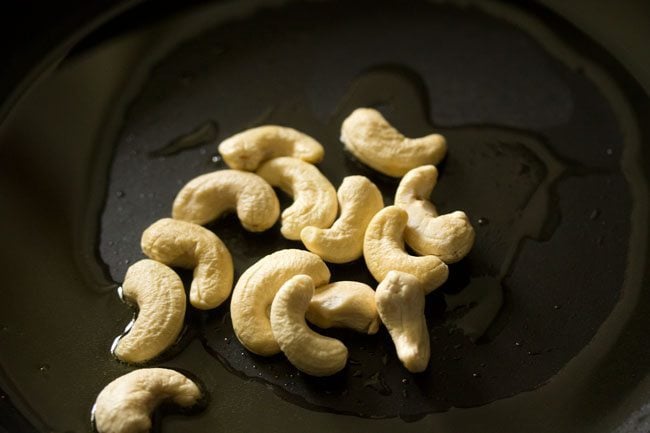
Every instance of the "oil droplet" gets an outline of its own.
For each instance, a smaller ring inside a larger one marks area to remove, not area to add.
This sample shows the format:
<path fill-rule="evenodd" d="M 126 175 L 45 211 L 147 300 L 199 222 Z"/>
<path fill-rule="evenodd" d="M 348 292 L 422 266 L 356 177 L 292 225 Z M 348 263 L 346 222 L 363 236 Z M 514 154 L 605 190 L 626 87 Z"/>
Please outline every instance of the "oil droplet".
<path fill-rule="evenodd" d="M 43 374 L 45 374 L 49 371 L 50 367 L 48 364 L 44 364 L 39 367 L 39 372 Z"/>
<path fill-rule="evenodd" d="M 211 157 L 211 161 L 214 163 L 219 163 L 222 159 L 220 155 L 214 155 Z"/>
<path fill-rule="evenodd" d="M 561 306 L 557 304 L 552 307 L 556 310 L 557 310 L 561 308 Z"/>
<path fill-rule="evenodd" d="M 610 156 L 613 154 L 613 149 L 611 148 L 607 148 L 606 150 L 606 154 Z"/>
<path fill-rule="evenodd" d="M 478 224 L 481 226 L 485 226 L 489 224 L 489 219 L 485 217 L 480 217 L 478 220 Z"/>
<path fill-rule="evenodd" d="M 408 384 L 409 380 L 408 382 L 408 379 L 404 378 L 402 380 L 401 378 L 401 383 L 404 384 Z"/>
<path fill-rule="evenodd" d="M 116 192 L 116 196 L 119 198 L 123 198 L 125 195 L 124 191 L 119 190 Z"/>
<path fill-rule="evenodd" d="M 514 343 L 516 347 L 521 347 L 522 343 L 521 345 L 521 342 L 518 341 Z"/>
<path fill-rule="evenodd" d="M 481 376 L 482 375 L 478 372 L 474 372 L 476 373 L 472 373 L 472 377 L 476 378 L 480 378 Z"/>
<path fill-rule="evenodd" d="M 599 217 L 600 213 L 600 210 L 598 209 L 593 209 L 590 214 L 589 217 L 590 220 L 595 220 Z"/>
<path fill-rule="evenodd" d="M 229 337 L 224 337 L 224 341 L 226 344 L 230 344 L 230 340 Z"/>

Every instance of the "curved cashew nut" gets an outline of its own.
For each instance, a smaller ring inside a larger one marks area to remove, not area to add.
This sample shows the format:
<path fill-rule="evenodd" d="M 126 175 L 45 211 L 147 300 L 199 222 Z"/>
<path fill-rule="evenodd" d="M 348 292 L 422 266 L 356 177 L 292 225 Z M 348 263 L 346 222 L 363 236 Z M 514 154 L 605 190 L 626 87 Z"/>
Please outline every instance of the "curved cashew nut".
<path fill-rule="evenodd" d="M 280 210 L 278 199 L 272 187 L 256 174 L 237 170 L 221 170 L 199 176 L 187 183 L 179 192 L 174 200 L 172 213 L 173 218 L 201 225 L 211 222 L 226 212 L 236 209 L 238 218 L 245 229 L 252 232 L 258 232 L 266 230 L 273 226 L 278 219 Z"/>
<path fill-rule="evenodd" d="M 405 367 L 410 371 L 415 373 L 424 371 L 427 367 L 430 356 L 430 341 L 424 312 L 425 302 L 425 293 L 419 280 L 410 274 L 396 271 L 390 271 L 385 278 L 378 286 L 376 292 L 376 298 L 377 308 L 382 321 L 388 330 L 395 345 L 398 357 Z"/>
<path fill-rule="evenodd" d="M 280 287 L 289 279 L 298 274 L 304 274 L 310 276 L 316 285 L 323 285 L 329 283 L 330 273 L 326 265 L 317 255 L 303 250 L 291 249 L 277 251 L 262 258 L 243 273 L 234 288 L 230 305 L 233 328 L 238 339 L 248 350 L 262 356 L 271 356 L 280 352 L 280 347 L 274 338 L 269 319 L 269 308 Z"/>
<path fill-rule="evenodd" d="M 137 262 L 129 267 L 122 286 L 124 296 L 127 300 L 135 302 L 139 309 L 137 317 L 128 333 L 117 340 L 113 353 L 120 360 L 130 363 L 140 363 L 148 361 L 162 353 L 175 342 L 183 327 L 186 304 L 186 297 L 182 281 L 174 271 L 165 265 L 152 260 L 145 259 Z"/>
<path fill-rule="evenodd" d="M 281 215 L 282 224 L 281 232 L 285 238 L 292 240 L 300 240 L 300 234 L 302 229 L 308 226 L 313 226 L 322 228 L 331 226 L 337 216 L 337 198 L 335 189 L 326 177 L 314 166 L 299 159 L 288 157 L 279 157 L 266 162 L 258 169 L 257 174 L 273 186 L 278 187 L 294 198 L 294 203 L 283 211 Z"/>
<path fill-rule="evenodd" d="M 341 129 L 341 140 L 349 151 L 362 162 L 374 169 L 389 176 L 400 177 L 413 168 L 426 164 L 437 164 L 444 158 L 446 151 L 446 142 L 443 136 L 439 134 L 433 134 L 413 139 L 407 138 L 389 124 L 387 120 L 376 110 L 368 108 L 358 108 L 343 121 Z"/>
<path fill-rule="evenodd" d="M 180 373 L 173 370 L 158 368 L 147 368 L 133 371 L 116 379 L 110 383 L 99 393 L 92 411 L 92 418 L 98 433 L 139 433 L 148 432 L 151 427 L 151 414 L 156 407 L 164 401 L 170 401 L 182 407 L 190 407 L 196 404 L 202 395 L 201 391 L 195 383 Z"/>
<path fill-rule="evenodd" d="M 196 308 L 205 310 L 217 307 L 226 300 L 231 291 L 233 282 L 233 261 L 230 253 L 221 240 L 212 232 L 198 225 L 168 218 L 164 218 L 151 225 L 143 232 L 141 240 L 141 248 L 148 257 L 171 266 L 176 266 L 189 269 L 194 268 L 193 277 L 190 290 L 190 303 Z"/>
<path fill-rule="evenodd" d="M 228 166 L 234 169 L 253 171 L 264 161 L 283 156 L 291 156 L 310 163 L 318 163 L 323 159 L 324 150 L 321 144 L 311 137 L 295 129 L 274 125 L 266 125 L 247 130 L 230 137 L 222 142 L 218 147 L 219 152 Z"/>
<path fill-rule="evenodd" d="M 363 239 L 366 228 L 374 215 L 383 208 L 383 199 L 378 187 L 364 176 L 347 176 L 343 181 L 337 193 L 340 210 L 340 216 L 329 229 L 324 229 L 310 226 L 303 229 L 299 235 L 307 249 L 317 254 L 327 261 L 334 263 L 345 263 L 358 259 L 363 253 Z"/>
<path fill-rule="evenodd" d="M 412 274 L 420 280 L 425 288 L 426 293 L 433 291 L 445 282 L 448 276 L 448 268 L 446 264 L 434 255 L 416 257 L 408 254 L 404 249 L 403 233 L 406 226 L 408 217 L 406 211 L 396 206 L 390 206 L 383 209 L 374 216 L 366 231 L 364 241 L 364 256 L 368 269 L 377 281 L 382 281 L 391 269 Z"/>
<path fill-rule="evenodd" d="M 435 166 L 427 165 L 410 170 L 401 180 L 395 195 L 395 204 L 408 212 L 408 220 L 404 235 L 404 239 L 413 250 L 422 255 L 433 255 L 437 256 L 446 263 L 454 263 L 465 257 L 472 247 L 475 239 L 475 232 L 466 214 L 462 210 L 439 216 L 435 207 L 428 199 L 437 181 L 438 171 Z"/>
<path fill-rule="evenodd" d="M 325 376 L 332 375 L 344 368 L 347 361 L 348 351 L 345 345 L 339 340 L 321 335 L 310 329 L 305 321 L 305 314 L 314 293 L 314 281 L 308 275 L 296 275 L 283 284 L 276 295 L 272 303 L 270 320 L 273 333 L 282 351 L 294 366 L 305 373 L 315 376 Z"/>
<path fill-rule="evenodd" d="M 306 315 L 307 320 L 317 326 L 324 329 L 335 327 L 349 328 L 362 333 L 375 334 L 378 330 L 380 323 L 375 301 L 375 291 L 368 285 L 354 281 L 339 281 L 317 288 L 310 302 Z"/>

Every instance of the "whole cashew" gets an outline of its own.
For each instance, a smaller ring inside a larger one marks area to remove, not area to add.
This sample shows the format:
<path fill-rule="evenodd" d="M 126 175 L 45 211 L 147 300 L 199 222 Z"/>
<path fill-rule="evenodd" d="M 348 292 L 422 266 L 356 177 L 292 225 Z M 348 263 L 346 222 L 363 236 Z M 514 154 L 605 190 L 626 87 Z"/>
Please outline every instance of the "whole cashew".
<path fill-rule="evenodd" d="M 262 356 L 271 356 L 280 352 L 280 347 L 274 338 L 269 319 L 269 310 L 274 297 L 279 289 L 287 280 L 296 275 L 303 274 L 310 276 L 316 285 L 323 285 L 329 283 L 330 273 L 326 265 L 317 255 L 303 250 L 293 249 L 287 249 L 278 251 L 264 257 L 250 267 L 242 274 L 234 288 L 230 305 L 233 328 L 238 339 L 248 350 Z"/>
<path fill-rule="evenodd" d="M 221 170 L 199 176 L 187 183 L 180 191 L 174 200 L 172 214 L 174 219 L 182 220 L 200 225 L 211 222 L 226 212 L 236 209 L 238 218 L 245 229 L 252 232 L 258 232 L 266 230 L 273 226 L 278 219 L 280 211 L 278 199 L 272 187 L 256 174 L 237 170 Z"/>
<path fill-rule="evenodd" d="M 408 212 L 408 220 L 404 235 L 405 240 L 410 247 L 420 255 L 436 255 L 446 263 L 454 263 L 465 257 L 472 247 L 475 239 L 475 232 L 466 214 L 462 210 L 439 216 L 435 207 L 428 199 L 437 181 L 438 171 L 432 164 L 411 169 L 401 180 L 395 195 L 395 204 Z"/>
<path fill-rule="evenodd" d="M 129 267 L 122 286 L 124 299 L 135 302 L 140 310 L 135 321 L 127 334 L 119 338 L 113 354 L 120 360 L 130 363 L 140 363 L 148 361 L 162 353 L 175 342 L 183 327 L 186 304 L 186 297 L 182 281 L 174 271 L 165 265 L 152 260 L 145 259 L 137 262 Z"/>
<path fill-rule="evenodd" d="M 223 141 L 218 147 L 219 151 L 227 165 L 234 169 L 250 171 L 255 171 L 262 162 L 282 156 L 291 156 L 310 163 L 318 163 L 323 159 L 324 150 L 321 144 L 311 137 L 301 132 L 291 128 L 274 125 L 266 125 L 246 130 Z"/>
<path fill-rule="evenodd" d="M 372 168 L 389 176 L 400 177 L 413 168 L 426 164 L 437 164 L 444 158 L 446 151 L 446 142 L 443 136 L 439 134 L 432 134 L 424 137 L 412 139 L 406 137 L 388 123 L 386 119 L 376 110 L 368 108 L 358 108 L 343 121 L 341 129 L 341 140 L 349 151 L 358 159 Z"/>
<path fill-rule="evenodd" d="M 406 226 L 408 217 L 406 211 L 396 206 L 390 206 L 383 209 L 373 217 L 366 231 L 364 241 L 364 256 L 368 269 L 377 281 L 382 281 L 391 270 L 395 270 L 409 273 L 417 277 L 424 286 L 426 293 L 433 291 L 445 282 L 448 276 L 448 268 L 446 264 L 434 255 L 416 257 L 408 254 L 404 249 L 403 233 Z"/>
<path fill-rule="evenodd" d="M 110 383 L 99 393 L 92 411 L 92 416 L 96 430 L 100 433 L 139 433 L 148 432 L 151 428 L 151 414 L 156 407 L 164 401 L 170 401 L 182 407 L 190 407 L 196 404 L 202 395 L 201 391 L 195 383 L 180 373 L 173 370 L 158 368 L 147 368 L 133 371 L 116 379 Z"/>
<path fill-rule="evenodd" d="M 411 274 L 395 271 L 390 271 L 385 278 L 378 286 L 376 292 L 376 298 L 377 308 L 382 321 L 388 330 L 395 345 L 398 357 L 405 367 L 410 371 L 415 373 L 424 371 L 427 367 L 430 357 L 430 341 L 424 312 L 425 302 L 425 293 L 419 280 Z"/>
<path fill-rule="evenodd" d="M 340 209 L 340 216 L 329 229 L 320 228 L 309 226 L 302 229 L 300 236 L 307 249 L 317 254 L 327 261 L 334 263 L 346 263 L 358 259 L 363 253 L 363 239 L 366 228 L 374 215 L 383 208 L 383 199 L 378 187 L 364 176 L 347 176 L 343 181 L 337 192 L 338 201 Z"/>
<path fill-rule="evenodd" d="M 340 281 L 316 288 L 315 293 L 311 299 L 306 315 L 307 320 L 317 326 L 324 329 L 335 327 L 349 328 L 362 333 L 375 334 L 378 330 L 380 322 L 375 302 L 375 292 L 370 286 L 356 281 Z"/>
<path fill-rule="evenodd" d="M 215 308 L 225 301 L 231 292 L 233 281 L 233 262 L 229 251 L 220 239 L 212 232 L 198 225 L 168 218 L 163 218 L 150 226 L 142 233 L 141 244 L 142 250 L 148 257 L 171 266 L 176 266 L 189 269 L 194 268 L 193 277 L 190 290 L 190 303 L 196 308 L 205 310 Z"/>
<path fill-rule="evenodd" d="M 257 173 L 273 186 L 277 186 L 285 192 L 293 197 L 294 203 L 283 211 L 281 215 L 282 224 L 281 232 L 285 238 L 292 240 L 300 240 L 300 234 L 302 229 L 308 226 L 312 226 L 321 228 L 330 227 L 336 218 L 337 212 L 337 198 L 335 189 L 326 177 L 314 166 L 299 159 L 288 157 L 279 157 L 266 162 L 258 169 Z"/>
<path fill-rule="evenodd" d="M 344 344 L 339 340 L 321 335 L 310 329 L 305 321 L 305 314 L 314 293 L 314 281 L 308 275 L 296 275 L 284 283 L 276 295 L 272 303 L 270 319 L 273 334 L 282 351 L 293 365 L 300 370 L 312 376 L 325 376 L 332 375 L 344 368 L 347 361 L 348 351 Z"/>

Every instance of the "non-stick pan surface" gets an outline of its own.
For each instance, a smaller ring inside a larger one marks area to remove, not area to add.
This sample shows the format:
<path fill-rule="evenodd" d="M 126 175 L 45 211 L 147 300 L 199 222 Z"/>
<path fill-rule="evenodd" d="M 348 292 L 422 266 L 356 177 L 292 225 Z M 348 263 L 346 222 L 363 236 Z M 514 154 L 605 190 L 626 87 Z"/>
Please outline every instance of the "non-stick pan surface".
<path fill-rule="evenodd" d="M 27 99 L 48 104 L 47 108 L 18 107 L 14 124 L 38 118 L 51 128 L 72 123 L 66 110 L 57 114 L 55 104 L 109 92 L 78 81 L 71 96 L 62 91 L 77 75 L 101 74 L 102 68 L 114 68 L 112 52 L 128 57 L 130 65 L 112 98 L 91 149 L 44 147 L 38 155 L 20 142 L 40 141 L 25 128 L 9 128 L 2 143 L 3 186 L 10 208 L 3 210 L 3 231 L 7 232 L 5 301 L 0 306 L 4 396 L 42 431 L 86 431 L 93 399 L 105 383 L 133 368 L 113 360 L 108 348 L 134 314 L 117 296 L 117 287 L 129 265 L 143 257 L 138 244 L 143 228 L 168 214 L 176 191 L 194 176 L 226 167 L 215 152 L 218 141 L 246 128 L 270 122 L 294 127 L 316 137 L 327 149 L 320 167 L 336 187 L 347 175 L 365 174 L 379 186 L 390 205 L 398 181 L 378 175 L 344 152 L 338 138 L 341 121 L 356 107 L 374 106 L 409 137 L 436 130 L 446 136 L 450 148 L 432 199 L 441 211 L 466 210 L 477 231 L 477 243 L 467 259 L 452 267 L 449 281 L 426 300 L 433 355 L 427 372 L 413 376 L 401 367 L 385 329 L 370 337 L 342 331 L 322 331 L 345 341 L 351 353 L 347 369 L 333 377 L 316 380 L 301 374 L 282 357 L 260 358 L 245 351 L 233 334 L 227 304 L 211 312 L 189 311 L 186 329 L 176 348 L 152 364 L 184 370 L 199 379 L 211 396 L 206 409 L 195 417 L 167 416 L 161 426 L 168 431 L 328 431 L 373 430 L 504 431 L 612 431 L 639 406 L 635 394 L 648 369 L 647 350 L 642 344 L 647 235 L 647 194 L 641 150 L 647 145 L 647 97 L 606 54 L 549 13 L 497 4 L 469 5 L 383 2 L 298 3 L 264 8 L 227 4 L 210 6 L 83 49 L 55 77 L 60 87 L 44 85 Z M 282 248 L 300 248 L 302 244 L 282 239 L 277 226 L 264 234 L 248 234 L 231 215 L 210 226 L 232 251 L 237 276 L 260 257 Z M 330 267 L 334 281 L 350 279 L 376 284 L 361 261 Z"/>

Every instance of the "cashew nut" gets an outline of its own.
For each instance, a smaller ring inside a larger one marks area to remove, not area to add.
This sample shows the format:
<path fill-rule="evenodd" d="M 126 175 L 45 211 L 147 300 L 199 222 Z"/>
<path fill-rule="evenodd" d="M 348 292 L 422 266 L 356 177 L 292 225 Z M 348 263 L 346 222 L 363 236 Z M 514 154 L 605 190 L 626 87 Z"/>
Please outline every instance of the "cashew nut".
<path fill-rule="evenodd" d="M 325 376 L 332 375 L 344 368 L 347 361 L 348 351 L 344 344 L 339 340 L 321 335 L 310 329 L 305 321 L 305 315 L 314 292 L 314 281 L 308 275 L 296 275 L 284 283 L 277 293 L 272 303 L 270 320 L 273 333 L 282 351 L 294 366 L 305 373 L 315 376 Z"/>
<path fill-rule="evenodd" d="M 269 319 L 269 310 L 274 297 L 279 289 L 287 280 L 296 275 L 303 274 L 310 276 L 317 286 L 329 283 L 330 273 L 326 265 L 317 255 L 303 250 L 291 249 L 277 251 L 264 257 L 254 264 L 243 273 L 234 288 L 230 305 L 233 328 L 238 339 L 247 349 L 259 355 L 270 356 L 280 352 L 280 347 L 274 338 Z"/>
<path fill-rule="evenodd" d="M 435 207 L 429 199 L 438 177 L 438 171 L 434 165 L 426 165 L 410 170 L 401 180 L 395 195 L 395 204 L 408 212 L 408 220 L 404 235 L 404 239 L 413 250 L 422 255 L 433 255 L 437 256 L 446 263 L 453 263 L 459 261 L 469 252 L 473 245 L 475 237 L 475 232 L 465 213 L 461 211 L 457 211 L 439 216 Z"/>
<path fill-rule="evenodd" d="M 420 280 L 427 294 L 444 283 L 448 276 L 448 266 L 437 257 L 430 255 L 417 257 L 408 254 L 404 249 L 403 233 L 406 226 L 408 217 L 406 211 L 396 206 L 390 206 L 383 209 L 373 217 L 366 231 L 364 241 L 364 256 L 368 269 L 377 281 L 382 281 L 392 269 L 412 274 Z"/>
<path fill-rule="evenodd" d="M 340 216 L 329 229 L 318 228 L 310 226 L 303 229 L 300 235 L 303 242 L 307 249 L 317 254 L 327 261 L 334 263 L 345 263 L 358 259 L 363 253 L 363 237 L 367 226 L 374 215 L 383 208 L 383 199 L 378 187 L 364 176 L 347 176 L 343 181 L 337 192 L 338 201 L 340 209 Z"/>
<path fill-rule="evenodd" d="M 100 392 L 92 409 L 92 417 L 96 430 L 100 433 L 137 433 L 148 432 L 151 428 L 151 414 L 158 405 L 165 401 L 170 401 L 182 407 L 190 407 L 196 404 L 202 395 L 201 391 L 195 383 L 182 374 L 173 370 L 161 368 L 147 368 L 133 371 L 114 380 L 110 383 Z"/>
<path fill-rule="evenodd" d="M 220 239 L 212 232 L 198 225 L 168 218 L 163 218 L 150 226 L 142 233 L 141 244 L 142 250 L 148 257 L 171 266 L 194 269 L 190 292 L 190 303 L 196 308 L 205 310 L 217 307 L 226 300 L 231 291 L 233 280 L 233 262 L 229 251 Z"/>
<path fill-rule="evenodd" d="M 307 320 L 317 326 L 324 329 L 335 327 L 349 328 L 362 333 L 375 334 L 378 330 L 380 322 L 375 302 L 375 292 L 370 286 L 356 281 L 339 281 L 317 288 L 314 295 L 311 299 L 306 315 Z"/>
<path fill-rule="evenodd" d="M 327 178 L 314 166 L 299 159 L 290 157 L 279 157 L 266 162 L 258 169 L 257 173 L 273 186 L 277 186 L 285 192 L 293 197 L 294 203 L 283 211 L 281 215 L 282 224 L 281 232 L 285 238 L 292 240 L 300 240 L 300 234 L 302 229 L 308 226 L 312 226 L 321 228 L 330 227 L 336 218 L 337 212 L 337 200 L 336 191 Z"/>
<path fill-rule="evenodd" d="M 387 120 L 376 110 L 368 108 L 358 108 L 343 121 L 341 129 L 341 140 L 349 151 L 358 159 L 372 168 L 389 176 L 400 177 L 413 168 L 426 164 L 437 164 L 444 158 L 446 151 L 446 142 L 443 136 L 439 134 L 433 134 L 413 139 L 407 138 L 389 124 Z"/>
<path fill-rule="evenodd" d="M 415 373 L 424 371 L 427 367 L 430 356 L 430 341 L 424 312 L 425 302 L 425 293 L 420 281 L 412 275 L 396 271 L 390 271 L 385 278 L 378 286 L 376 292 L 376 302 L 378 311 L 382 321 L 388 330 L 395 345 L 398 357 L 405 367 L 410 371 Z"/>
<path fill-rule="evenodd" d="M 140 363 L 148 361 L 162 353 L 175 342 L 183 326 L 186 304 L 186 297 L 182 281 L 174 271 L 165 265 L 152 260 L 145 259 L 138 262 L 129 267 L 122 286 L 123 296 L 129 301 L 135 302 L 139 309 L 137 317 L 127 334 L 119 338 L 113 352 L 118 359 L 130 363 Z"/>
<path fill-rule="evenodd" d="M 246 130 L 223 141 L 218 147 L 219 151 L 227 165 L 234 169 L 253 171 L 264 161 L 283 156 L 291 156 L 310 163 L 317 163 L 321 161 L 324 155 L 324 150 L 321 144 L 311 137 L 301 132 L 291 128 L 274 125 L 266 125 Z"/>
<path fill-rule="evenodd" d="M 272 187 L 256 174 L 237 170 L 221 170 L 199 176 L 187 183 L 180 191 L 174 200 L 172 213 L 173 218 L 201 225 L 211 222 L 226 212 L 236 209 L 238 218 L 245 229 L 252 232 L 258 232 L 266 230 L 273 226 L 277 220 L 280 212 L 278 199 Z"/>

